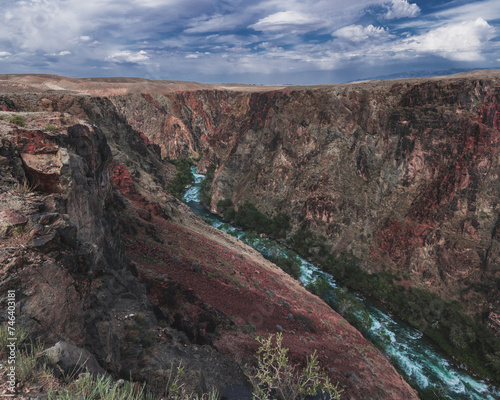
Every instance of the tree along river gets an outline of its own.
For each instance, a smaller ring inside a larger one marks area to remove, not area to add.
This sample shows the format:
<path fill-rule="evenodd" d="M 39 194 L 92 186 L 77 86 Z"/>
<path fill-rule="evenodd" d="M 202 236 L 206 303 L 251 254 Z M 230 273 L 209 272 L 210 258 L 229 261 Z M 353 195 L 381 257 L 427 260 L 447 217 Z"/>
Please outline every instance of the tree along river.
<path fill-rule="evenodd" d="M 447 357 L 432 343 L 424 337 L 421 332 L 406 323 L 391 316 L 386 312 L 376 307 L 361 296 L 353 293 L 356 298 L 363 301 L 365 316 L 367 311 L 371 320 L 368 332 L 368 338 L 382 349 L 397 366 L 401 370 L 422 390 L 430 386 L 438 388 L 440 393 L 443 397 L 455 400 L 469 399 L 480 400 L 500 400 L 500 389 L 473 377 Z M 278 255 L 286 255 L 291 251 L 284 246 L 270 239 L 248 235 L 242 230 L 225 223 L 217 215 L 210 213 L 200 202 L 200 183 L 206 176 L 196 173 L 196 166 L 192 170 L 195 182 L 185 193 L 183 198 L 193 211 L 213 226 L 226 232 L 238 238 L 258 251 L 266 258 Z M 306 285 L 317 278 L 322 278 L 329 282 L 330 286 L 329 299 L 335 308 L 336 303 L 334 289 L 338 289 L 339 285 L 331 275 L 324 272 L 300 257 L 301 267 L 301 282 Z"/>

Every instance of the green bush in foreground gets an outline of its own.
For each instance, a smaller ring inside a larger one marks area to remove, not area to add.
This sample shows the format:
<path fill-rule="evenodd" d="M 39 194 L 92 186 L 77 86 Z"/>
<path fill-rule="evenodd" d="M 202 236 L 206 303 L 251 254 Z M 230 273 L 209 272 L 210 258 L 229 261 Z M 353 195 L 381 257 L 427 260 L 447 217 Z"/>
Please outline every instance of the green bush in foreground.
<path fill-rule="evenodd" d="M 45 131 L 53 133 L 56 131 L 57 131 L 58 127 L 54 125 L 50 124 L 47 124 L 44 128 Z"/>
<path fill-rule="evenodd" d="M 16 125 L 23 127 L 26 125 L 26 119 L 22 116 L 17 114 L 10 116 L 9 122 Z"/>
<path fill-rule="evenodd" d="M 328 394 L 333 398 L 338 399 L 342 390 L 338 389 L 338 385 L 333 385 L 319 366 L 316 351 L 308 358 L 306 367 L 300 371 L 297 365 L 291 365 L 287 357 L 288 349 L 282 347 L 282 334 L 270 335 L 267 339 L 261 337 L 257 339 L 261 346 L 257 352 L 258 360 L 258 366 L 248 376 L 253 386 L 253 393 L 259 400 L 303 400 L 308 395 L 315 395 L 322 392 Z M 88 400 L 152 400 L 162 398 L 172 400 L 219 400 L 219 394 L 215 391 L 201 395 L 188 392 L 183 382 L 184 368 L 181 362 L 176 368 L 172 363 L 165 388 L 161 397 L 149 391 L 146 385 L 131 381 L 116 381 L 109 375 L 94 377 L 89 373 L 80 373 L 76 380 L 68 375 L 62 382 L 63 386 L 56 389 L 47 386 L 47 399 L 52 400 L 58 399 L 67 400 L 73 399 Z M 20 389 L 24 386 L 28 388 L 30 383 L 35 383 L 42 379 L 46 380 L 52 378 L 52 373 L 45 363 L 41 363 L 37 356 L 43 349 L 42 343 L 27 342 L 26 332 L 20 330 L 19 342 L 20 346 L 18 350 L 16 359 L 17 373 L 16 380 Z M 8 332 L 5 326 L 0 326 L 0 345 L 7 342 Z"/>
<path fill-rule="evenodd" d="M 46 377 L 50 375 L 45 363 L 41 363 L 37 358 L 37 354 L 43 350 L 43 345 L 38 341 L 34 342 L 28 339 L 28 332 L 21 328 L 9 331 L 8 324 L 0 326 L 0 353 L 8 353 L 7 345 L 14 343 L 16 344 L 15 355 L 16 383 L 19 387 L 23 387 L 27 382 L 34 381 Z M 10 340 L 15 336 L 15 341 Z"/>
<path fill-rule="evenodd" d="M 50 391 L 48 395 L 48 400 L 69 400 L 77 398 L 84 400 L 137 400 L 141 399 L 148 400 L 152 400 L 155 398 L 150 394 L 145 392 L 144 386 L 138 389 L 134 383 L 126 382 L 122 387 L 114 383 L 110 376 L 101 375 L 95 379 L 89 374 L 81 374 L 80 377 L 67 387 L 57 392 Z"/>
<path fill-rule="evenodd" d="M 171 366 L 170 373 L 165 391 L 162 396 L 158 396 L 150 392 L 145 385 L 132 381 L 116 382 L 109 376 L 101 375 L 95 378 L 89 373 L 80 374 L 78 378 L 69 385 L 57 391 L 49 390 L 48 397 L 49 400 L 70 400 L 74 399 L 87 400 L 154 400 L 158 399 L 181 400 L 218 400 L 218 395 L 216 391 L 201 395 L 188 393 L 184 390 L 184 385 L 180 382 L 181 378 L 184 373 L 184 368 L 181 363 L 176 369 Z"/>
<path fill-rule="evenodd" d="M 258 356 L 258 364 L 255 370 L 251 373 L 248 376 L 253 386 L 253 395 L 261 400 L 300 400 L 304 399 L 309 395 L 315 395 L 321 392 L 329 394 L 332 398 L 339 399 L 342 390 L 332 384 L 329 379 L 319 366 L 316 351 L 308 359 L 306 367 L 301 371 L 298 370 L 298 365 L 290 365 L 287 355 L 288 349 L 282 347 L 282 336 L 279 332 L 274 340 L 274 335 L 270 335 L 267 339 L 260 337 L 257 340 L 261 345 L 257 352 Z"/>

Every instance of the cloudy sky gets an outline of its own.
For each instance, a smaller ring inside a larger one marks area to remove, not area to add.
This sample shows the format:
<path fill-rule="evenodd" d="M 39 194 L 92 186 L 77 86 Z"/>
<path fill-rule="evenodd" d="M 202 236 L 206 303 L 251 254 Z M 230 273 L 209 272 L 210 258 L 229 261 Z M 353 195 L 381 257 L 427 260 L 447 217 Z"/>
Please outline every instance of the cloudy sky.
<path fill-rule="evenodd" d="M 500 0 L 205 0 L 40 0 L 10 1 L 0 0 L 0 73 L 50 73 L 76 77 L 105 76 L 137 76 L 151 79 L 192 80 L 204 82 L 283 83 L 309 84 L 342 82 L 415 70 L 446 70 L 452 68 L 485 68 L 500 67 Z"/>

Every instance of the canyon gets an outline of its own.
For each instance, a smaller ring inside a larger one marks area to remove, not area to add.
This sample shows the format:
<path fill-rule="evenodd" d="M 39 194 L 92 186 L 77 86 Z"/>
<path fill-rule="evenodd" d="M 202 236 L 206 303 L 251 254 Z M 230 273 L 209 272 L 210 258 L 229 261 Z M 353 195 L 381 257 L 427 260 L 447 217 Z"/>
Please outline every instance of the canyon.
<path fill-rule="evenodd" d="M 311 87 L 218 85 L 122 78 L 80 79 L 38 75 L 0 75 L 0 172 L 1 293 L 18 290 L 19 324 L 50 344 L 63 340 L 88 349 L 107 372 L 144 381 L 153 388 L 164 385 L 172 361 L 185 363 L 193 389 L 202 391 L 234 384 L 247 385 L 241 366 L 251 364 L 258 345 L 253 336 L 284 331 L 284 343 L 297 363 L 316 350 L 329 375 L 344 389 L 343 399 L 417 399 L 417 394 L 393 368 L 387 358 L 329 306 L 251 248 L 204 223 L 165 189 L 175 174 L 175 167 L 164 159 L 199 158 L 198 171 L 214 170 L 209 207 L 216 213 L 219 200 L 231 199 L 236 208 L 248 200 L 267 215 L 288 214 L 294 231 L 304 229 L 324 237 L 333 255 L 350 255 L 369 273 L 388 271 L 400 276 L 400 285 L 426 289 L 461 304 L 472 315 L 480 314 L 482 322 L 497 336 L 500 328 L 499 210 L 500 71 L 476 72 L 447 77 Z M 22 116 L 27 123 L 22 127 L 9 122 L 12 115 Z"/>
<path fill-rule="evenodd" d="M 348 253 L 358 258 L 364 270 L 374 273 L 385 268 L 405 275 L 409 282 L 462 302 L 470 310 L 481 310 L 493 331 L 500 329 L 498 224 L 499 220 L 499 120 L 500 100 L 498 72 L 477 72 L 450 77 L 311 87 L 294 87 L 252 92 L 232 91 L 212 91 L 184 92 L 153 98 L 114 100 L 131 124 L 160 146 L 164 157 L 194 156 L 203 151 L 199 169 L 203 173 L 209 165 L 215 168 L 210 207 L 216 213 L 218 200 L 229 199 L 237 205 L 249 200 L 270 217 L 281 211 L 290 216 L 294 227 L 302 226 L 327 239 L 335 254 Z M 133 114 L 155 109 L 153 122 L 144 122 Z"/>

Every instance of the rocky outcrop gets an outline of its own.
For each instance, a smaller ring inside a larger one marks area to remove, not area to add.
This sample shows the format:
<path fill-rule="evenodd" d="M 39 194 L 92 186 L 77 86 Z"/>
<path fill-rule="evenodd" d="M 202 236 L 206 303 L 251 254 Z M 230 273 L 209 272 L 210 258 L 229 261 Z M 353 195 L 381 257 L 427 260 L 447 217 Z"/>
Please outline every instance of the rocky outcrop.
<path fill-rule="evenodd" d="M 205 148 L 205 160 L 211 159 L 223 166 L 220 156 L 207 147 L 218 125 L 213 119 L 223 122 L 216 109 L 203 103 L 203 96 L 232 104 L 258 94 L 196 93 L 124 94 L 118 86 L 112 93 L 121 95 L 108 98 L 76 93 L 79 82 L 70 81 L 73 92 L 52 92 L 22 83 L 14 85 L 15 93 L 2 95 L 0 103 L 8 117 L 15 111 L 26 119 L 26 127 L 16 127 L 5 118 L 0 120 L 1 143 L 0 152 L 2 221 L 11 221 L 0 246 L 0 291 L 16 290 L 19 313 L 17 323 L 51 344 L 64 341 L 90 352 L 102 368 L 113 375 L 147 381 L 149 387 L 161 391 L 172 368 L 182 361 L 186 368 L 186 383 L 199 392 L 216 388 L 222 393 L 228 385 L 248 385 L 239 366 L 252 364 L 257 346 L 254 334 L 268 335 L 280 327 L 293 360 L 300 363 L 316 349 L 332 380 L 340 382 L 345 398 L 416 399 L 416 394 L 398 374 L 382 354 L 327 305 L 249 247 L 205 224 L 164 189 L 174 174 L 173 167 L 160 158 L 195 153 Z M 167 123 L 162 135 L 174 131 L 180 141 L 165 147 L 146 130 L 141 132 L 132 110 L 138 100 L 141 107 L 165 107 L 157 116 L 169 119 L 163 112 L 178 112 L 179 128 Z M 184 132 L 191 133 L 184 145 Z M 251 118 L 241 128 L 254 124 Z"/>
<path fill-rule="evenodd" d="M 139 280 L 127 254 L 121 231 L 121 215 L 125 199 L 115 186 L 113 172 L 120 151 L 116 143 L 111 147 L 104 132 L 88 120 L 72 125 L 57 125 L 57 131 L 44 129 L 45 121 L 53 114 L 40 112 L 35 114 L 20 113 L 27 121 L 27 128 L 19 129 L 4 121 L 0 121 L 2 132 L 2 187 L 0 194 L 3 239 L 0 245 L 0 289 L 3 294 L 12 289 L 16 294 L 17 310 L 16 327 L 25 329 L 48 344 L 65 340 L 67 348 L 85 347 L 84 353 L 94 355 L 101 367 L 117 376 L 148 381 L 150 388 L 160 391 L 165 387 L 170 370 L 182 361 L 187 369 L 185 378 L 190 389 L 201 392 L 216 388 L 221 391 L 229 384 L 243 384 L 244 380 L 238 366 L 210 347 L 209 355 L 201 359 L 199 355 L 208 351 L 207 345 L 191 346 L 189 339 L 173 328 L 160 326 L 147 294 L 146 285 Z M 128 155 L 132 163 L 145 156 L 155 163 L 155 153 L 144 143 Z M 144 206 L 165 217 L 166 211 L 157 202 L 153 204 L 143 196 L 139 196 Z M 121 138 L 129 146 L 134 146 L 133 139 Z M 6 306 L 0 318 L 6 320 Z M 174 314 L 181 305 L 169 309 Z M 142 165 L 150 166 L 145 159 L 140 161 Z M 123 135 L 133 131 L 117 130 Z M 101 370 L 94 361 L 92 369 Z M 155 179 L 164 179 L 159 172 Z M 156 159 L 157 166 L 164 165 Z M 104 131 L 110 130 L 103 124 Z M 139 191 L 141 179 L 137 185 Z"/>

